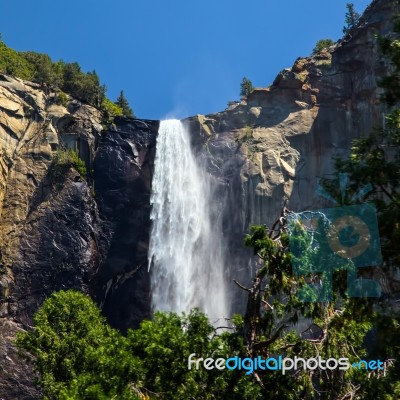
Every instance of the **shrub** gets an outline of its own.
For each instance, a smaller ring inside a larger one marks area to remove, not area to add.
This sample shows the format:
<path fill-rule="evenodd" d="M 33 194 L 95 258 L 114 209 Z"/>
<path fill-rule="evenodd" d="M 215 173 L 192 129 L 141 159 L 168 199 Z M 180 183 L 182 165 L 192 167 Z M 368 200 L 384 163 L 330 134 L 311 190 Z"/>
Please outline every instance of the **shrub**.
<path fill-rule="evenodd" d="M 57 103 L 65 107 L 67 106 L 68 102 L 68 96 L 62 91 L 57 94 Z"/>
<path fill-rule="evenodd" d="M 331 46 L 335 44 L 335 43 L 332 39 L 328 38 L 329 39 L 324 39 L 318 40 L 312 52 L 314 54 L 315 54 L 321 51 L 326 48 Z"/>
<path fill-rule="evenodd" d="M 67 151 L 62 150 L 58 150 L 54 158 L 53 163 L 55 167 L 68 168 L 72 167 L 86 180 L 87 172 L 86 166 L 83 160 L 79 158 L 78 154 L 72 149 L 65 150 Z"/>
<path fill-rule="evenodd" d="M 110 100 L 108 98 L 104 98 L 103 102 L 102 103 L 102 110 L 106 113 L 108 117 L 118 116 L 122 116 L 123 115 L 123 111 L 121 107 L 114 103 Z"/>
<path fill-rule="evenodd" d="M 141 362 L 127 350 L 127 340 L 118 332 L 107 325 L 99 309 L 88 296 L 82 293 L 70 290 L 55 293 L 45 301 L 42 307 L 34 316 L 34 330 L 21 333 L 17 336 L 17 345 L 20 351 L 29 361 L 33 356 L 35 370 L 38 374 L 37 382 L 42 388 L 46 399 L 74 400 L 93 399 L 103 400 L 110 399 L 133 400 L 138 399 L 137 392 L 132 384 L 132 380 L 137 381 L 141 370 Z"/>

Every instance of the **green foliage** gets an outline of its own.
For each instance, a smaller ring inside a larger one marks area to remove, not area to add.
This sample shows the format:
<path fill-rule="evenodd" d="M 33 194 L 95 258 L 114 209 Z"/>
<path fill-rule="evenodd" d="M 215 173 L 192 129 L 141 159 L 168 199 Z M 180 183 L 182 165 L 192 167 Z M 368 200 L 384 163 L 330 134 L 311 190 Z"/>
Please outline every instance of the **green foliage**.
<path fill-rule="evenodd" d="M 382 52 L 386 56 L 393 66 L 394 72 L 381 79 L 380 85 L 385 91 L 382 97 L 385 102 L 390 106 L 394 106 L 399 101 L 400 97 L 400 41 L 397 37 L 400 32 L 400 17 L 398 14 L 394 19 L 394 38 L 389 36 L 387 37 L 380 37 L 378 38 Z M 392 122 L 392 126 L 399 121 L 399 111 L 395 114 L 388 116 L 388 120 Z"/>
<path fill-rule="evenodd" d="M 17 340 L 20 351 L 33 361 L 39 383 L 48 399 L 111 399 L 172 399 L 176 400 L 197 399 L 264 399 L 279 400 L 283 398 L 290 400 L 319 398 L 324 399 L 343 398 L 352 388 L 352 384 L 365 384 L 365 376 L 339 371 L 305 371 L 301 369 L 292 374 L 282 375 L 281 371 L 259 371 L 255 374 L 247 375 L 241 370 L 207 370 L 202 367 L 188 369 L 188 357 L 195 352 L 195 358 L 261 357 L 280 356 L 310 358 L 319 355 L 323 358 L 348 357 L 351 362 L 366 354 L 363 343 L 366 332 L 370 331 L 373 314 L 371 305 L 366 299 L 336 299 L 336 303 L 301 303 L 296 300 L 294 288 L 298 287 L 299 279 L 293 274 L 286 235 L 270 236 L 263 226 L 253 226 L 245 241 L 260 257 L 261 265 L 255 277 L 245 316 L 233 315 L 231 331 L 222 332 L 212 326 L 205 315 L 196 310 L 181 316 L 174 313 L 155 313 L 153 321 L 143 321 L 139 329 L 131 330 L 124 336 L 109 327 L 97 308 L 86 295 L 70 291 L 53 294 L 34 317 L 34 330 L 20 334 Z M 294 332 L 292 327 L 300 315 L 311 317 L 323 332 L 319 340 L 308 341 Z M 309 239 L 305 234 L 300 240 L 307 244 Z"/>
<path fill-rule="evenodd" d="M 247 97 L 254 89 L 254 88 L 251 81 L 248 78 L 244 77 L 243 78 L 241 84 L 240 92 L 240 96 L 243 97 Z"/>
<path fill-rule="evenodd" d="M 122 115 L 134 118 L 135 116 L 130 106 L 128 101 L 124 95 L 124 93 L 122 89 L 115 103 L 122 111 Z"/>
<path fill-rule="evenodd" d="M 247 346 L 253 357 L 261 355 L 265 358 L 275 353 L 287 357 L 313 358 L 319 355 L 324 359 L 345 357 L 354 363 L 360 356 L 366 356 L 364 341 L 365 336 L 371 329 L 376 318 L 371 301 L 362 298 L 348 299 L 345 290 L 347 284 L 345 271 L 338 271 L 335 277 L 335 293 L 332 301 L 318 302 L 300 302 L 297 298 L 295 290 L 304 284 L 304 277 L 294 273 L 291 265 L 297 257 L 305 266 L 305 270 L 310 272 L 313 265 L 318 266 L 322 263 L 332 263 L 327 257 L 323 242 L 318 249 L 311 247 L 311 235 L 300 226 L 291 227 L 289 231 L 298 241 L 297 247 L 299 250 L 297 254 L 289 254 L 288 238 L 284 232 L 290 227 L 283 229 L 276 228 L 279 234 L 272 230 L 267 232 L 263 226 L 253 226 L 249 235 L 246 236 L 245 243 L 260 257 L 261 265 L 257 272 L 250 291 L 247 310 L 243 323 Z M 306 399 L 328 399 L 345 398 L 360 381 L 360 377 L 355 377 L 350 369 L 344 373 L 338 370 L 328 371 L 319 370 L 309 371 L 298 370 L 295 374 L 284 376 L 277 374 L 258 374 L 265 388 L 262 392 L 265 398 Z M 304 339 L 293 331 L 293 324 L 303 317 L 311 318 L 314 326 L 320 329 L 319 339 L 308 340 Z M 266 304 L 264 308 L 259 307 L 261 303 Z M 315 278 L 311 272 L 310 280 Z M 297 227 L 297 232 L 292 231 Z"/>
<path fill-rule="evenodd" d="M 324 49 L 329 47 L 335 44 L 335 42 L 331 39 L 327 38 L 329 39 L 322 39 L 318 40 L 313 50 L 312 51 L 313 54 L 315 54 L 323 50 Z"/>
<path fill-rule="evenodd" d="M 79 64 L 75 62 L 71 63 L 66 63 L 62 61 L 53 62 L 48 55 L 34 52 L 18 52 L 6 46 L 4 42 L 0 39 L 0 73 L 4 73 L 45 85 L 50 89 L 59 92 L 57 100 L 61 104 L 65 106 L 67 102 L 66 93 L 83 102 L 88 103 L 105 111 L 105 118 L 106 122 L 111 122 L 113 116 L 119 116 L 123 115 L 131 117 L 135 116 L 122 90 L 115 103 L 114 103 L 106 97 L 106 86 L 102 85 L 96 71 L 88 72 L 82 72 Z"/>
<path fill-rule="evenodd" d="M 343 33 L 346 34 L 358 24 L 360 18 L 360 14 L 355 11 L 354 4 L 352 3 L 347 3 L 346 5 L 347 11 L 345 17 L 345 26 L 343 29 Z"/>
<path fill-rule="evenodd" d="M 186 400 L 190 398 L 213 399 L 229 398 L 233 400 L 250 399 L 262 399 L 259 387 L 240 371 L 225 371 L 188 368 L 187 361 L 190 354 L 196 353 L 197 357 L 227 357 L 237 353 L 237 346 L 243 343 L 228 333 L 216 334 L 215 328 L 210 325 L 206 316 L 197 310 L 192 310 L 189 315 L 178 316 L 174 313 L 156 313 L 153 321 L 144 321 L 138 330 L 129 330 L 125 337 L 108 326 L 95 305 L 87 295 L 72 291 L 61 291 L 48 298 L 34 317 L 34 329 L 18 335 L 17 344 L 22 354 L 33 363 L 38 376 L 37 382 L 45 393 L 45 399 L 103 400 L 114 398 L 123 400 L 156 398 L 163 399 Z"/>
<path fill-rule="evenodd" d="M 63 92 L 61 91 L 57 93 L 57 103 L 62 105 L 62 106 L 66 107 L 68 103 L 68 95 L 67 95 Z"/>
<path fill-rule="evenodd" d="M 46 399 L 90 399 L 97 400 L 115 398 L 126 400 L 139 399 L 129 384 L 139 379 L 141 366 L 139 362 L 127 349 L 126 339 L 107 325 L 99 310 L 88 296 L 78 292 L 70 291 L 61 291 L 48 298 L 34 317 L 34 330 L 20 333 L 17 338 L 17 345 L 27 358 L 33 357 L 35 370 L 38 374 L 37 382 L 43 390 Z"/>
<path fill-rule="evenodd" d="M 174 313 L 156 313 L 152 321 L 144 321 L 139 330 L 129 330 L 128 337 L 131 352 L 139 357 L 144 363 L 144 370 L 143 385 L 149 393 L 154 393 L 157 398 L 165 399 L 184 400 L 191 398 L 206 399 L 262 399 L 259 386 L 251 379 L 240 371 L 216 370 L 207 370 L 202 367 L 197 370 L 193 365 L 189 371 L 187 362 L 190 354 L 196 353 L 195 358 L 204 357 L 211 357 L 215 359 L 219 357 L 227 358 L 235 355 L 246 356 L 246 352 L 240 331 L 232 333 L 225 332 L 218 334 L 215 328 L 211 326 L 206 316 L 195 308 L 187 315 L 178 316 Z M 240 317 L 236 317 L 234 321 L 240 324 Z"/>
<path fill-rule="evenodd" d="M 3 73 L 16 76 L 23 79 L 32 80 L 34 73 L 34 66 L 29 63 L 21 54 L 14 50 L 8 47 L 1 40 L 0 45 L 0 72 Z"/>
<path fill-rule="evenodd" d="M 252 139 L 252 135 L 253 131 L 252 127 L 247 125 L 242 129 L 238 139 L 239 144 L 244 142 Z"/>
<path fill-rule="evenodd" d="M 62 61 L 53 62 L 48 55 L 34 52 L 18 52 L 6 46 L 4 42 L 0 41 L 0 72 L 42 84 L 46 84 L 50 88 L 62 91 L 81 101 L 88 103 L 100 108 L 105 98 L 106 87 L 100 83 L 100 79 L 95 71 L 85 73 L 81 71 L 80 65 L 76 62 L 70 63 L 66 63 Z M 128 107 L 124 112 L 129 112 L 129 104 Z"/>
<path fill-rule="evenodd" d="M 39 83 L 44 83 L 52 85 L 57 85 L 55 84 L 60 83 L 57 74 L 57 69 L 52 61 L 48 55 L 34 52 L 20 52 L 20 56 L 25 59 L 27 63 L 31 66 L 33 73 L 29 80 Z"/>
<path fill-rule="evenodd" d="M 66 151 L 59 149 L 56 153 L 53 160 L 53 168 L 57 168 L 56 174 L 58 175 L 60 173 L 60 169 L 70 168 L 73 167 L 85 180 L 87 175 L 87 171 L 86 166 L 83 160 L 79 158 L 78 154 L 74 150 L 70 149 L 66 150 Z"/>
<path fill-rule="evenodd" d="M 99 77 L 95 71 L 86 73 L 82 72 L 78 63 L 67 63 L 62 65 L 62 85 L 61 89 L 65 92 L 69 93 L 74 97 L 85 102 L 92 104 L 98 107 L 101 105 L 105 97 L 105 93 L 106 89 L 104 85 L 100 85 Z"/>
<path fill-rule="evenodd" d="M 188 371 L 187 360 L 190 354 L 195 353 L 199 356 L 211 356 L 217 352 L 216 342 L 210 340 L 210 336 L 213 330 L 205 316 L 195 310 L 190 313 L 188 317 L 181 317 L 173 313 L 168 314 L 156 313 L 153 321 L 143 321 L 140 329 L 129 331 L 128 336 L 131 351 L 145 361 L 145 375 L 144 380 L 146 389 L 158 394 L 167 399 L 178 399 L 197 398 L 208 391 L 218 390 L 218 377 L 215 375 L 216 384 L 207 385 L 207 381 L 215 380 L 203 369 Z M 225 385 L 220 376 L 220 385 Z"/>
<path fill-rule="evenodd" d="M 121 107 L 107 98 L 106 97 L 103 101 L 102 106 L 103 111 L 107 114 L 108 117 L 117 116 L 121 116 L 123 115 L 123 111 Z"/>

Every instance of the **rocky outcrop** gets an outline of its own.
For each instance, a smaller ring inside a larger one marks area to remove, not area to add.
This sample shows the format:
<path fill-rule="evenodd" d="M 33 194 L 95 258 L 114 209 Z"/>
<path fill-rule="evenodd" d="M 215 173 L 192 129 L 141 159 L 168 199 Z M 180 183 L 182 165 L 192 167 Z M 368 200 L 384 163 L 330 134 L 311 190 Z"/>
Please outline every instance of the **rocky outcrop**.
<path fill-rule="evenodd" d="M 33 314 L 53 291 L 72 288 L 90 293 L 97 299 L 112 323 L 122 329 L 136 325 L 144 318 L 150 316 L 149 301 L 150 286 L 146 265 L 149 228 L 149 199 L 151 188 L 151 176 L 158 122 L 119 118 L 105 130 L 102 126 L 102 115 L 97 109 L 70 99 L 66 107 L 58 104 L 57 95 L 35 84 L 0 75 L 0 318 L 0 398 L 7 400 L 38 398 L 38 393 L 32 386 L 33 373 L 17 357 L 13 341 L 16 332 L 31 325 Z M 56 164 L 54 155 L 66 148 L 74 149 L 85 162 L 89 174 L 85 180 L 74 168 Z"/>
<path fill-rule="evenodd" d="M 137 327 L 142 320 L 150 316 L 150 280 L 147 264 L 147 254 L 150 230 L 150 205 L 151 183 L 155 154 L 156 134 L 159 125 L 158 121 L 133 120 L 126 118 L 115 119 L 115 126 L 107 132 L 97 149 L 94 164 L 94 182 L 95 198 L 99 208 L 102 228 L 101 244 L 103 259 L 96 275 L 95 294 L 109 322 L 123 331 L 128 327 Z"/>
<path fill-rule="evenodd" d="M 392 31 L 392 17 L 398 10 L 398 3 L 394 0 L 374 0 L 367 9 L 357 26 L 334 46 L 309 57 L 297 59 L 292 67 L 282 70 L 269 87 L 255 89 L 248 97 L 219 113 L 204 116 L 200 115 L 187 119 L 186 123 L 191 131 L 193 144 L 200 158 L 215 178 L 216 191 L 220 194 L 221 211 L 224 215 L 224 226 L 225 236 L 230 246 L 227 264 L 232 266 L 231 275 L 247 283 L 252 275 L 248 266 L 248 254 L 242 250 L 243 237 L 250 224 L 271 224 L 280 214 L 284 204 L 294 211 L 319 209 L 322 205 L 330 206 L 315 193 L 320 179 L 331 177 L 334 171 L 333 157 L 348 155 L 352 140 L 370 132 L 373 128 L 382 126 L 386 109 L 380 101 L 381 90 L 378 86 L 378 80 L 388 72 L 389 65 L 382 57 L 376 38 L 376 34 L 387 35 Z M 238 300 L 234 308 L 239 309 L 242 301 Z M 235 293 L 234 298 L 239 299 L 239 293 Z"/>
<path fill-rule="evenodd" d="M 54 153 L 61 147 L 62 134 L 75 125 L 75 135 L 89 142 L 94 142 L 101 129 L 99 112 L 91 107 L 83 105 L 74 111 L 57 105 L 54 98 L 38 85 L 1 75 L 0 80 L 0 222 L 0 333 L 2 337 L 0 352 L 3 368 L 0 372 L 0 397 L 7 399 L 22 399 L 35 398 L 31 383 L 32 374 L 27 375 L 16 356 L 11 339 L 15 332 L 31 324 L 32 316 L 46 297 L 56 290 L 71 288 L 87 291 L 87 284 L 96 264 L 94 225 L 96 218 L 96 207 L 92 200 L 87 182 L 72 168 L 58 168 L 52 161 Z"/>

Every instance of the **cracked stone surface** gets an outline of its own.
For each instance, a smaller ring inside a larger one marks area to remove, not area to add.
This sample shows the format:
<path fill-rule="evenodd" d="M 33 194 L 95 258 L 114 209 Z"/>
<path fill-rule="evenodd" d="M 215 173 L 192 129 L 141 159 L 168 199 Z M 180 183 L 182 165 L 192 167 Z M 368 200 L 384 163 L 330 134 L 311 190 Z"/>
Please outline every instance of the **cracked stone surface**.
<path fill-rule="evenodd" d="M 0 398 L 5 400 L 36 399 L 41 395 L 32 385 L 33 371 L 17 355 L 13 342 L 15 333 L 22 329 L 29 329 L 34 313 L 52 292 L 64 289 L 75 289 L 89 293 L 99 302 L 112 325 L 122 329 L 134 326 L 150 314 L 150 287 L 147 267 L 141 268 L 147 261 L 152 166 L 158 122 L 119 118 L 107 131 L 103 132 L 101 114 L 97 109 L 70 99 L 66 107 L 57 104 L 55 93 L 44 92 L 41 86 L 0 74 L 0 356 L 2 360 L 0 370 Z M 52 163 L 57 150 L 67 147 L 76 150 L 85 162 L 89 174 L 86 180 L 73 168 L 57 167 Z"/>
<path fill-rule="evenodd" d="M 222 197 L 220 211 L 224 216 L 224 231 L 230 245 L 227 264 L 236 266 L 230 268 L 230 276 L 247 283 L 252 275 L 251 268 L 238 266 L 248 265 L 249 254 L 242 250 L 243 237 L 250 224 L 265 224 L 269 226 L 280 214 L 284 204 L 293 211 L 312 210 L 328 205 L 316 193 L 320 178 L 332 176 L 334 170 L 333 157 L 347 156 L 353 140 L 382 126 L 386 110 L 380 101 L 381 90 L 376 82 L 389 71 L 388 61 L 382 58 L 375 34 L 386 35 L 392 31 L 392 17 L 398 10 L 397 2 L 392 0 L 374 0 L 361 18 L 360 24 L 334 46 L 309 57 L 298 58 L 291 67 L 281 71 L 271 85 L 265 88 L 257 88 L 241 101 L 218 113 L 191 117 L 185 121 L 191 132 L 193 146 L 197 149 L 198 157 L 207 167 L 215 178 L 216 192 Z M 232 287 L 235 292 L 233 298 L 239 299 L 234 305 L 237 311 L 243 301 L 240 297 L 239 289 Z"/>

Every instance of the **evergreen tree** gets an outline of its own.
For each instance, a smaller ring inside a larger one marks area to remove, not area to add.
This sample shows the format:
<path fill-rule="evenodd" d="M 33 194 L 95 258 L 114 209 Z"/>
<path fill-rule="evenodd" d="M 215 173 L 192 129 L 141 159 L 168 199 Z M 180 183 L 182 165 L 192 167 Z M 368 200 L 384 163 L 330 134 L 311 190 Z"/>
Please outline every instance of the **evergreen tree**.
<path fill-rule="evenodd" d="M 34 318 L 34 329 L 18 334 L 17 344 L 22 354 L 33 363 L 38 376 L 37 383 L 43 390 L 46 399 L 75 400 L 106 400 L 110 399 L 127 400 L 151 400 L 224 399 L 237 400 L 262 398 L 258 385 L 241 371 L 197 369 L 193 367 L 189 370 L 187 362 L 189 355 L 195 353 L 197 357 L 209 356 L 215 359 L 240 353 L 241 357 L 246 357 L 246 351 L 238 337 L 227 333 L 218 334 L 216 330 L 209 322 L 207 316 L 195 309 L 188 314 L 180 316 L 174 313 L 155 313 L 153 321 L 143 321 L 139 329 L 128 331 L 126 337 L 110 327 L 105 321 L 98 308 L 89 297 L 81 293 L 69 290 L 55 293 L 46 300 Z"/>
<path fill-rule="evenodd" d="M 335 44 L 335 42 L 331 39 L 327 38 L 329 39 L 324 39 L 318 40 L 312 52 L 314 54 L 315 54 L 321 51 L 326 48 L 331 46 Z"/>
<path fill-rule="evenodd" d="M 251 247 L 260 260 L 259 268 L 256 272 L 251 287 L 246 288 L 236 282 L 240 287 L 248 292 L 248 301 L 245 315 L 243 319 L 243 331 L 248 357 L 256 357 L 261 356 L 266 359 L 277 354 L 283 357 L 294 357 L 311 358 L 318 354 L 324 359 L 345 357 L 349 359 L 351 363 L 365 356 L 364 336 L 372 326 L 373 310 L 368 299 L 362 298 L 348 298 L 346 292 L 347 287 L 346 270 L 334 271 L 331 277 L 334 289 L 331 294 L 331 300 L 301 301 L 296 291 L 308 291 L 310 298 L 317 296 L 320 287 L 322 294 L 327 283 L 326 279 L 316 271 L 322 265 L 330 265 L 334 270 L 335 257 L 326 252 L 327 243 L 319 242 L 318 246 L 312 244 L 314 236 L 306 230 L 298 220 L 291 218 L 297 214 L 284 212 L 268 232 L 263 226 L 253 226 L 245 241 L 246 246 Z M 274 371 L 256 371 L 264 398 L 273 399 L 325 399 L 354 398 L 353 376 L 351 370 L 344 373 L 319 369 L 312 371 L 305 371 L 300 368 L 289 376 L 284 376 Z M 313 320 L 309 328 L 318 328 L 318 337 L 309 338 L 295 332 L 294 325 L 300 320 L 305 321 L 305 317 Z M 350 261 L 346 269 L 354 267 Z M 323 231 L 319 232 L 315 235 L 320 238 Z M 314 285 L 309 283 L 318 281 L 321 283 Z M 297 266 L 297 273 L 293 267 L 295 262 Z"/>
<path fill-rule="evenodd" d="M 54 68 L 54 64 L 51 59 L 47 54 L 43 54 L 34 52 L 21 52 L 20 55 L 30 64 L 34 67 L 33 70 L 34 70 L 32 78 L 33 82 L 44 83 L 52 85 L 57 81 L 56 76 L 56 71 Z"/>
<path fill-rule="evenodd" d="M 126 338 L 107 324 L 99 309 L 87 295 L 69 290 L 55 293 L 46 300 L 41 308 L 34 316 L 35 330 L 20 333 L 17 338 L 17 345 L 21 351 L 29 360 L 33 357 L 35 370 L 38 375 L 37 383 L 42 387 L 46 399 L 58 399 L 62 400 L 73 399 L 79 400 L 90 399 L 106 399 L 137 400 L 139 397 L 132 381 L 139 381 L 141 373 L 141 361 L 128 350 Z"/>
<path fill-rule="evenodd" d="M 360 18 L 360 14 L 355 11 L 354 4 L 352 3 L 347 3 L 346 5 L 347 11 L 345 17 L 345 23 L 346 25 L 343 29 L 343 33 L 345 34 L 349 31 L 356 26 Z"/>
<path fill-rule="evenodd" d="M 120 94 L 117 99 L 115 103 L 118 106 L 122 109 L 124 117 L 125 116 L 135 118 L 135 116 L 130 106 L 128 101 L 125 96 L 123 90 L 121 90 Z"/>
<path fill-rule="evenodd" d="M 243 77 L 241 84 L 240 96 L 243 97 L 247 97 L 254 89 L 252 82 L 247 78 L 245 77 Z"/>

